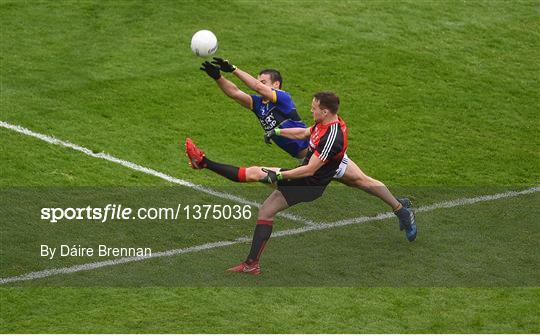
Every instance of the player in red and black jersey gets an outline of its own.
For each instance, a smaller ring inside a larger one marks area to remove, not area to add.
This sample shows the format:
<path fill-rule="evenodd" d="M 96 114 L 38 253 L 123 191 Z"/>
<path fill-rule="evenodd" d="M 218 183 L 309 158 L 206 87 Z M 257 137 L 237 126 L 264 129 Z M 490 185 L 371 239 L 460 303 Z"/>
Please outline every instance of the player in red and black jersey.
<path fill-rule="evenodd" d="M 289 207 L 302 202 L 310 202 L 320 197 L 332 179 L 341 163 L 347 149 L 347 129 L 345 123 L 337 114 L 339 106 L 339 98 L 332 92 L 321 92 L 314 95 L 311 108 L 315 125 L 308 129 L 300 128 L 274 129 L 277 135 L 292 139 L 310 139 L 308 153 L 301 166 L 290 170 L 283 169 L 254 167 L 244 168 L 231 166 L 214 162 L 208 159 L 203 152 L 196 147 L 190 139 L 186 139 L 186 153 L 190 159 L 189 164 L 196 169 L 207 168 L 234 181 L 243 182 L 252 182 L 257 181 L 271 184 L 277 188 L 264 202 L 259 210 L 257 223 L 254 234 L 250 252 L 246 260 L 228 271 L 248 273 L 256 275 L 261 273 L 259 262 L 260 255 L 271 235 L 273 222 L 276 214 Z M 395 212 L 409 234 L 416 234 L 416 226 L 413 212 L 404 205 Z M 251 169 L 250 180 L 246 180 L 246 169 Z"/>
<path fill-rule="evenodd" d="M 311 201 L 321 196 L 325 188 L 332 180 L 344 157 L 347 149 L 347 128 L 345 123 L 337 114 L 338 99 L 335 94 L 328 92 L 321 92 L 314 95 L 311 108 L 314 117 L 315 125 L 307 129 L 292 128 L 279 130 L 281 136 L 292 138 L 309 138 L 309 145 L 307 154 L 301 166 L 291 171 L 281 169 L 275 173 L 265 170 L 269 174 L 268 178 L 277 180 L 277 188 L 284 196 L 289 206 L 302 202 Z M 328 108 L 324 106 L 335 106 L 335 108 Z"/>

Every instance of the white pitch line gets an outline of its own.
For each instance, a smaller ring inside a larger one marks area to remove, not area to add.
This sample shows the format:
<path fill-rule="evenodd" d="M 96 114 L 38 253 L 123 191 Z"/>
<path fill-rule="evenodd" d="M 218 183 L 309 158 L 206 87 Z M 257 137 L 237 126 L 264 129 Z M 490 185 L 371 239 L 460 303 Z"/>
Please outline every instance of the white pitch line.
<path fill-rule="evenodd" d="M 155 258 L 180 255 L 243 243 L 251 241 L 251 237 L 240 237 L 234 240 L 213 242 L 190 247 L 158 252 L 146 257 L 128 257 L 84 264 L 77 265 L 61 268 L 57 268 L 23 274 L 18 276 L 4 278 L 0 278 L 0 285 L 10 283 L 44 278 L 60 274 L 68 274 L 110 266 L 123 264 Z M 429 212 L 435 210 L 475 204 L 476 203 L 491 201 L 500 199 L 509 198 L 535 193 L 540 191 L 540 187 L 533 187 L 520 191 L 511 191 L 490 195 L 481 196 L 472 198 L 462 198 L 434 204 L 418 208 L 415 212 Z M 356 224 L 366 223 L 378 221 L 394 217 L 393 212 L 389 212 L 369 217 L 367 216 L 327 223 L 320 223 L 295 229 L 278 231 L 272 234 L 272 238 L 296 235 L 312 231 L 316 231 Z"/>
<path fill-rule="evenodd" d="M 13 125 L 0 120 L 0 126 L 13 131 L 42 140 L 48 143 L 72 149 L 83 153 L 89 156 L 105 160 L 116 163 L 133 170 L 158 177 L 169 182 L 180 185 L 208 194 L 224 199 L 247 205 L 251 205 L 259 208 L 261 204 L 227 193 L 221 192 L 170 176 L 164 173 L 115 157 L 106 153 L 96 153 L 89 149 L 66 141 L 61 140 L 55 137 L 35 132 L 31 130 L 18 125 Z M 313 221 L 301 217 L 290 213 L 282 213 L 278 216 L 291 220 L 303 223 L 305 225 L 312 225 Z"/>
<path fill-rule="evenodd" d="M 462 198 L 438 203 L 413 209 L 417 213 L 428 212 L 439 209 L 452 208 L 460 206 L 471 205 L 477 203 L 496 200 L 506 198 L 510 198 L 540 192 L 540 187 L 533 187 L 520 191 L 509 191 L 501 193 L 470 198 Z M 329 223 L 316 223 L 309 227 L 305 227 L 277 232 L 271 236 L 285 236 L 315 230 L 321 230 L 338 227 L 387 219 L 396 216 L 391 212 L 386 212 L 372 217 L 365 216 L 347 219 Z"/>

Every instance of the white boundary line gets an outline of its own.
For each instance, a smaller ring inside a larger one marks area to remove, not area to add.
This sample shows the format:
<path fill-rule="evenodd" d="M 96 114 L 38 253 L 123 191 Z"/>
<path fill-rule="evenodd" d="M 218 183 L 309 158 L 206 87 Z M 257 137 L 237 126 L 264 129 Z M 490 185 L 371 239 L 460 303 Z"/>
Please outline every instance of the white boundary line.
<path fill-rule="evenodd" d="M 251 241 L 251 237 L 240 237 L 236 239 L 228 241 L 220 241 L 184 248 L 177 249 L 154 253 L 150 256 L 142 257 L 128 257 L 84 264 L 77 265 L 61 268 L 57 268 L 23 274 L 18 276 L 4 278 L 0 278 L 0 285 L 10 283 L 44 278 L 60 274 L 67 274 L 134 262 L 161 257 L 174 256 L 239 244 Z M 421 207 L 415 210 L 417 213 L 462 206 L 501 199 L 515 197 L 535 193 L 540 191 L 540 187 L 534 187 L 520 191 L 511 191 L 490 195 L 481 196 L 472 198 L 464 198 L 452 200 Z M 393 212 L 388 212 L 370 217 L 361 217 L 328 223 L 320 223 L 295 229 L 278 231 L 272 234 L 272 238 L 296 235 L 312 231 L 316 231 L 356 224 L 366 223 L 378 221 L 394 217 Z"/>
<path fill-rule="evenodd" d="M 136 171 L 155 176 L 172 183 L 180 185 L 208 194 L 224 199 L 247 205 L 251 205 L 259 208 L 261 204 L 227 193 L 221 192 L 170 176 L 164 173 L 115 157 L 106 153 L 96 153 L 89 149 L 45 134 L 38 133 L 18 125 L 13 125 L 0 120 L 0 126 L 7 129 L 29 136 L 39 139 L 48 143 L 65 147 L 81 152 L 89 156 L 113 162 Z M 291 220 L 296 221 L 308 226 L 313 224 L 313 221 L 301 217 L 290 213 L 280 213 L 279 216 Z"/>

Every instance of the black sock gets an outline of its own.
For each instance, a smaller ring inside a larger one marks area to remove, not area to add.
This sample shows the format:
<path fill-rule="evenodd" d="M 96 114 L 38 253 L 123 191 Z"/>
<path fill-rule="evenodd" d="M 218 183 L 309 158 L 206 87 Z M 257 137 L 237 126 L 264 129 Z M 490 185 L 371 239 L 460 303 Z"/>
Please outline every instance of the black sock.
<path fill-rule="evenodd" d="M 204 156 L 202 163 L 205 167 L 230 180 L 236 182 L 245 182 L 245 168 L 241 167 L 237 167 L 225 164 L 214 162 L 205 157 Z"/>
<path fill-rule="evenodd" d="M 269 221 L 259 220 L 256 225 L 254 233 L 251 247 L 250 252 L 247 258 L 246 262 L 258 261 L 263 250 L 272 233 L 273 222 Z"/>

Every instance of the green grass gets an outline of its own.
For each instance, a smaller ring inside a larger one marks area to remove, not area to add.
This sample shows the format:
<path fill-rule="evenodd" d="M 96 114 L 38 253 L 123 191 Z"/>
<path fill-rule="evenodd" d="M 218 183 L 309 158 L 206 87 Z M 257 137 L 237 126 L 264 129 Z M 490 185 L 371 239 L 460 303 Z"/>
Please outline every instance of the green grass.
<path fill-rule="evenodd" d="M 239 187 L 210 173 L 190 171 L 176 142 L 190 135 L 214 159 L 239 165 L 293 166 L 295 162 L 274 146 L 265 145 L 256 118 L 225 97 L 197 65 L 203 60 L 192 55 L 188 43 L 195 30 L 214 30 L 221 45 L 218 53 L 251 74 L 269 66 L 282 70 L 285 90 L 290 91 L 304 120 L 310 120 L 309 104 L 314 91 L 335 90 L 342 100 L 341 113 L 349 126 L 349 156 L 371 175 L 385 182 L 398 194 L 410 195 L 418 206 L 451 199 L 524 189 L 540 182 L 540 84 L 540 5 L 537 1 L 413 2 L 204 1 L 40 2 L 1 1 L 0 6 L 0 120 L 19 125 L 197 183 L 261 202 L 269 191 L 258 186 Z M 262 278 L 225 275 L 222 270 L 244 257 L 249 245 L 245 244 L 18 283 L 0 288 L 0 332 L 202 333 L 276 332 L 381 333 L 532 333 L 539 332 L 539 256 L 535 252 L 539 235 L 538 194 L 419 214 L 419 241 L 408 245 L 393 219 L 272 239 L 264 256 Z M 166 181 L 0 128 L 1 277 L 94 261 L 98 258 L 44 259 L 38 256 L 39 244 L 145 244 L 159 251 L 250 235 L 254 221 L 111 222 L 104 226 L 86 222 L 47 223 L 39 219 L 39 208 L 51 204 L 102 204 L 121 201 L 131 205 L 230 203 L 189 189 L 174 187 Z M 327 222 L 388 211 L 377 199 L 333 183 L 323 198 L 289 211 L 307 218 Z M 278 218 L 275 231 L 299 227 L 301 223 Z"/>
<path fill-rule="evenodd" d="M 350 156 L 369 172 L 392 185 L 513 185 L 538 181 L 538 73 L 538 3 L 523 2 L 510 5 L 503 2 L 447 3 L 365 3 L 349 2 L 344 4 L 295 2 L 253 3 L 248 2 L 191 4 L 125 2 L 98 4 L 84 2 L 77 5 L 60 2 L 27 5 L 11 2 L 2 4 L 3 37 L 2 50 L 2 119 L 55 135 L 94 149 L 103 150 L 164 171 L 203 182 L 224 183 L 212 176 L 192 174 L 185 165 L 179 169 L 175 148 L 178 137 L 192 136 L 214 158 L 246 164 L 262 163 L 293 165 L 277 148 L 270 149 L 260 140 L 261 132 L 254 118 L 222 95 L 214 84 L 198 68 L 199 59 L 192 55 L 188 47 L 191 34 L 202 27 L 215 30 L 220 42 L 219 55 L 227 57 L 251 73 L 270 66 L 281 69 L 285 78 L 284 87 L 294 95 L 301 115 L 309 121 L 309 102 L 314 92 L 327 89 L 336 91 L 342 99 L 342 112 L 350 131 Z M 275 12 L 271 23 L 263 29 L 254 28 L 248 17 L 257 12 Z M 228 142 L 208 133 L 227 133 Z M 415 160 L 399 154 L 405 149 Z M 208 124 L 211 119 L 223 121 Z"/>
<path fill-rule="evenodd" d="M 156 288 L 132 289 L 98 288 L 34 288 L 26 290 L 14 289 L 10 290 L 2 289 L 3 319 L 3 332 L 34 332 L 63 333 L 71 332 L 88 333 L 102 332 L 191 333 L 375 333 L 383 332 L 400 333 L 439 333 L 444 330 L 459 333 L 509 333 L 518 331 L 532 333 L 538 331 L 538 321 L 535 317 L 540 297 L 538 289 L 516 288 L 511 291 L 506 289 L 434 288 L 277 288 L 265 289 L 250 288 L 249 293 L 244 289 L 222 288 L 178 288 L 174 289 Z"/>

